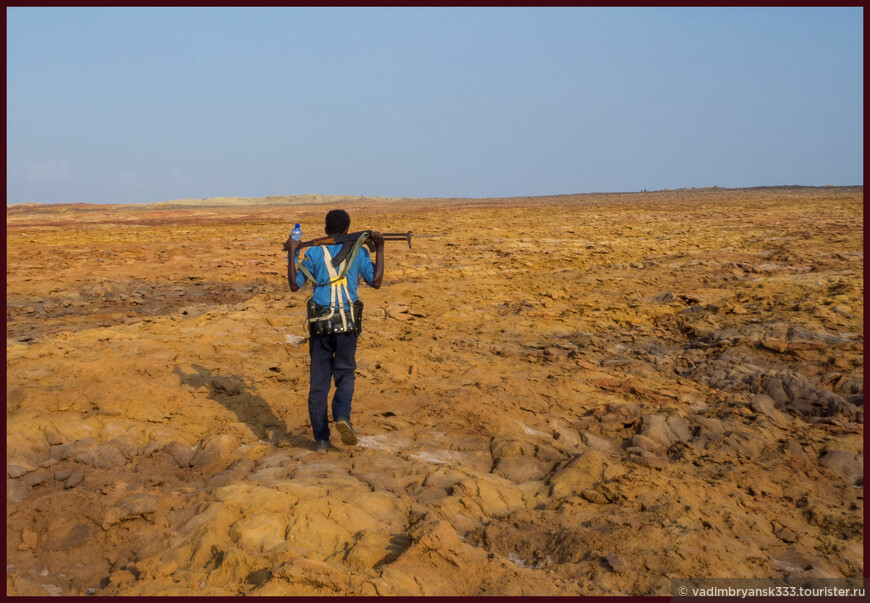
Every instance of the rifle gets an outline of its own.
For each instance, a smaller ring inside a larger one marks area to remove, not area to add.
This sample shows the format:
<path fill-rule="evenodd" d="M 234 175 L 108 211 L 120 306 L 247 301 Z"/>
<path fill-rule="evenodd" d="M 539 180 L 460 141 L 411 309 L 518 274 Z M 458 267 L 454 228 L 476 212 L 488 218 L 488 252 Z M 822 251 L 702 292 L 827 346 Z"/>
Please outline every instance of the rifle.
<path fill-rule="evenodd" d="M 363 243 L 368 245 L 371 250 L 371 230 L 365 230 L 352 233 L 332 235 L 325 236 L 300 243 L 298 249 L 313 246 L 342 244 L 342 248 L 332 261 L 333 265 L 338 266 L 350 252 L 356 242 L 364 236 Z M 406 240 L 411 249 L 411 239 L 412 231 L 405 233 L 382 233 L 385 241 L 397 241 Z M 289 251 L 285 243 L 283 250 Z"/>

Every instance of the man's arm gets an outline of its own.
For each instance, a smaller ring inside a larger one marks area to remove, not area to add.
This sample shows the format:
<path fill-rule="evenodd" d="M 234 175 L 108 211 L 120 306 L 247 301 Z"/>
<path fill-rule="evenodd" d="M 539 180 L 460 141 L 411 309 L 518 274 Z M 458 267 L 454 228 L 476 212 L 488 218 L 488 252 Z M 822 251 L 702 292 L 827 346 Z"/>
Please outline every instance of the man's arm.
<path fill-rule="evenodd" d="M 300 288 L 297 282 L 297 271 L 295 262 L 296 252 L 299 246 L 300 242 L 293 239 L 289 238 L 286 245 L 289 249 L 288 272 L 287 271 L 288 282 L 290 290 L 294 292 L 299 290 Z"/>
<path fill-rule="evenodd" d="M 376 252 L 376 256 L 373 279 L 372 280 L 372 287 L 377 289 L 381 287 L 384 273 L 384 242 L 383 233 L 376 231 L 372 231 L 372 239 L 374 243 Z"/>

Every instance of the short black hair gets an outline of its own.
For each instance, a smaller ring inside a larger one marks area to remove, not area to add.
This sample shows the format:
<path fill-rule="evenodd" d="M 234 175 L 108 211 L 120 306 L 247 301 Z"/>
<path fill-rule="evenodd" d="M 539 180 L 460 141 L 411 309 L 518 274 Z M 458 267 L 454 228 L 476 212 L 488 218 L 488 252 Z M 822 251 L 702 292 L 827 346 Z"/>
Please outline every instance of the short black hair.
<path fill-rule="evenodd" d="M 350 225 L 350 217 L 346 211 L 342 209 L 333 209 L 326 214 L 325 223 L 325 231 L 327 235 L 341 234 L 348 230 Z"/>

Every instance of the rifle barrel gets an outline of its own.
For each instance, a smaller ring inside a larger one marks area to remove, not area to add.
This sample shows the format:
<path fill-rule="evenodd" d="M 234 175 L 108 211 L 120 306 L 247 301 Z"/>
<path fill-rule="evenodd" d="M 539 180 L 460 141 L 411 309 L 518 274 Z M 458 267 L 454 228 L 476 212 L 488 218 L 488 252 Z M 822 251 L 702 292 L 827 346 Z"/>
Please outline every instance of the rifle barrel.
<path fill-rule="evenodd" d="M 410 250 L 411 246 L 411 238 L 412 232 L 408 231 L 407 233 L 382 233 L 385 241 L 407 240 Z"/>

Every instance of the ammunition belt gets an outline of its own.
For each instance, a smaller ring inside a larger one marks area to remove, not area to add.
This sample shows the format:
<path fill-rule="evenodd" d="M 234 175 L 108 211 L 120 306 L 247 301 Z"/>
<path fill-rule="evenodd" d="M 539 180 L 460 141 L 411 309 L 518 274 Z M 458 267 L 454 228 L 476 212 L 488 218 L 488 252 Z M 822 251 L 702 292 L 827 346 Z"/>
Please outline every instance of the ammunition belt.
<path fill-rule="evenodd" d="M 358 335 L 362 332 L 362 321 L 363 303 L 358 300 L 352 303 L 352 312 L 343 317 L 330 306 L 323 306 L 315 303 L 313 299 L 309 299 L 307 309 L 310 337 L 320 337 L 329 335 L 353 332 Z"/>

